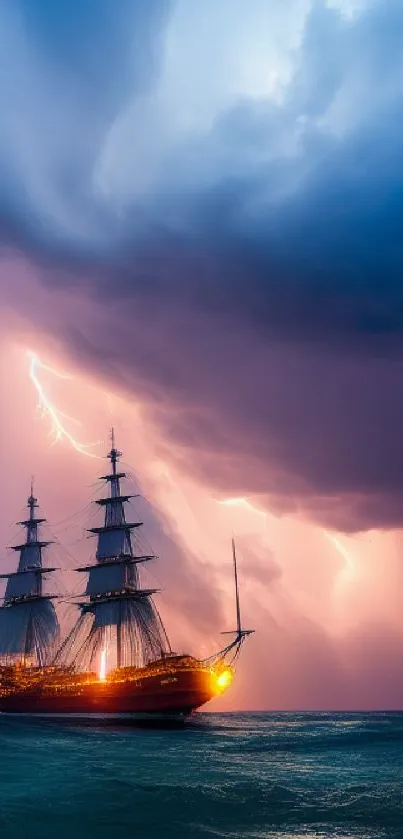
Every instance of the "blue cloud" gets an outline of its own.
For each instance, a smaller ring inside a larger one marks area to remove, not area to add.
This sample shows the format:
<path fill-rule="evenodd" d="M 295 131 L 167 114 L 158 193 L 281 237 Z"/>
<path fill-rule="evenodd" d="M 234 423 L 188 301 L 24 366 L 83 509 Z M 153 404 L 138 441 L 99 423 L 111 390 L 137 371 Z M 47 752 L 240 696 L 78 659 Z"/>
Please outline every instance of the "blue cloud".
<path fill-rule="evenodd" d="M 203 101 L 205 113 L 198 124 L 187 86 L 182 106 L 180 70 L 193 76 L 185 50 L 183 67 L 171 57 L 167 46 L 181 9 L 163 2 L 118 4 L 85 2 L 63 6 L 27 0 L 19 5 L 37 72 L 40 64 L 52 71 L 57 82 L 39 90 L 35 106 L 20 115 L 20 131 L 28 136 L 32 154 L 21 155 L 21 169 L 10 143 L 20 138 L 11 132 L 9 148 L 3 147 L 3 238 L 21 239 L 44 256 L 59 253 L 60 260 L 92 259 L 98 275 L 99 263 L 109 251 L 117 293 L 179 294 L 203 305 L 238 307 L 272 330 L 327 333 L 335 331 L 392 332 L 403 327 L 400 285 L 402 200 L 401 158 L 403 63 L 398 34 L 403 24 L 403 8 L 394 0 L 373 3 L 352 21 L 317 1 L 308 15 L 292 76 L 281 96 L 234 92 L 222 68 L 221 95 L 216 102 L 212 91 Z M 199 65 L 195 78 L 200 78 L 200 68 L 214 76 L 207 62 L 213 34 L 201 32 Z M 196 3 L 193 14 L 175 27 L 184 33 L 201 12 Z M 192 280 L 171 267 L 191 262 Z M 206 277 L 198 254 L 203 250 L 209 267 Z M 256 0 L 256 33 L 263 6 Z M 269 67 L 276 62 L 268 40 Z M 236 42 L 240 32 L 232 27 L 230 34 Z M 231 56 L 231 42 L 221 48 Z"/>
<path fill-rule="evenodd" d="M 43 255 L 64 243 L 71 253 L 82 252 L 84 244 L 104 239 L 107 215 L 110 230 L 111 215 L 103 198 L 93 187 L 93 173 L 109 128 L 130 97 L 144 95 L 153 83 L 160 61 L 160 35 L 164 28 L 170 5 L 166 0 L 149 0 L 147 4 L 125 0 L 117 4 L 107 0 L 54 4 L 39 0 L 32 2 L 5 2 L 0 11 L 0 101 L 2 109 L 2 131 L 0 139 L 0 207 L 2 219 L 2 239 L 30 247 Z"/>

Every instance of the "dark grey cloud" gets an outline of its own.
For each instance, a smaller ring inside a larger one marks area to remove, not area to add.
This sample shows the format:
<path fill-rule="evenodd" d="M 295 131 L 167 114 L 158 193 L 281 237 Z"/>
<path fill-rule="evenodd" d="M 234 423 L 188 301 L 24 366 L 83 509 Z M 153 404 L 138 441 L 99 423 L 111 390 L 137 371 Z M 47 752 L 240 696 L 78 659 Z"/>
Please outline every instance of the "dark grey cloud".
<path fill-rule="evenodd" d="M 70 210 L 79 205 L 87 235 L 56 235 L 50 224 L 38 236 L 35 211 L 23 218 L 20 194 L 10 215 L 7 199 L 3 201 L 3 240 L 24 250 L 41 266 L 43 281 L 83 295 L 82 321 L 57 325 L 71 351 L 84 363 L 115 379 L 127 392 L 145 392 L 172 445 L 170 454 L 222 492 L 263 493 L 275 509 L 301 511 L 344 529 L 396 525 L 402 523 L 403 459 L 400 441 L 403 415 L 402 377 L 403 315 L 401 230 L 403 218 L 403 63 L 399 34 L 403 26 L 403 6 L 395 0 L 376 0 L 352 21 L 316 1 L 307 19 L 293 77 L 281 101 L 243 96 L 222 106 L 209 130 L 172 141 L 171 134 L 145 135 L 151 145 L 161 140 L 161 166 L 152 166 L 147 188 L 132 192 L 119 215 L 107 197 L 73 188 Z M 90 142 L 90 155 L 65 154 L 70 174 L 64 181 L 54 180 L 64 201 L 84 162 L 96 156 Z M 156 95 L 163 71 L 156 58 L 145 83 L 143 66 L 133 74 L 148 97 Z M 158 27 L 151 16 L 145 23 L 152 55 L 169 22 L 156 3 Z M 99 314 L 98 331 L 85 320 L 90 300 Z M 145 126 L 154 125 L 147 110 L 138 111 L 138 90 L 134 84 L 135 119 L 143 112 Z M 135 154 L 126 161 L 129 182 Z M 168 123 L 177 116 L 168 110 Z"/>
<path fill-rule="evenodd" d="M 75 282 L 80 283 L 80 268 L 94 278 L 94 291 L 102 298 L 113 277 L 114 294 L 129 299 L 138 295 L 176 298 L 216 312 L 225 311 L 248 317 L 267 337 L 374 344 L 375 351 L 400 344 L 403 316 L 401 281 L 402 174 L 403 72 L 400 44 L 396 34 L 403 24 L 401 3 L 374 3 L 353 23 L 342 19 L 338 13 L 317 2 L 309 17 L 294 80 L 282 105 L 245 100 L 221 115 L 207 138 L 176 153 L 172 171 L 163 173 L 161 184 L 139 202 L 135 199 L 118 232 L 111 221 L 109 249 L 101 248 L 101 258 L 69 243 L 66 252 L 58 257 L 76 271 Z M 180 167 L 202 167 L 204 159 L 211 160 L 215 177 L 192 188 L 181 180 Z M 66 281 L 66 272 L 51 272 L 47 279 Z M 96 209 L 106 231 L 107 208 Z M 286 143 L 296 148 L 288 154 L 279 153 Z"/>
<path fill-rule="evenodd" d="M 62 267 L 81 258 L 86 272 L 93 263 L 102 294 L 113 270 L 115 293 L 177 294 L 212 307 L 238 307 L 285 333 L 300 321 L 304 334 L 321 327 L 330 300 L 333 314 L 324 327 L 354 331 L 393 331 L 401 323 L 399 282 L 402 173 L 401 166 L 403 64 L 398 33 L 403 23 L 401 3 L 377 0 L 352 23 L 317 1 L 307 20 L 294 77 L 281 104 L 246 97 L 222 112 L 208 134 L 192 140 L 172 153 L 172 170 L 160 173 L 160 182 L 139 200 L 132 196 L 132 209 L 113 225 L 109 208 L 78 186 L 89 158 L 72 153 L 65 161 L 66 170 L 52 173 L 62 198 L 74 190 L 105 228 L 109 256 L 101 244 L 99 265 L 95 248 L 69 239 L 63 254 L 62 240 L 47 231 L 47 242 L 38 236 L 44 260 L 57 250 Z M 88 124 L 118 114 L 124 98 L 143 96 L 157 84 L 164 46 L 163 32 L 174 6 L 160 0 L 146 5 L 127 0 L 118 10 L 106 0 L 96 6 L 88 0 L 63 12 L 43 1 L 31 4 L 21 3 L 20 8 L 43 62 L 54 60 L 55 73 L 69 78 L 88 112 L 85 116 Z M 4 203 L 3 236 L 24 245 L 24 234 L 7 221 L 8 201 Z M 203 168 L 203 160 L 211 161 L 203 179 L 191 187 L 179 169 Z M 99 102 L 86 89 L 87 80 L 98 90 Z M 92 163 L 100 149 L 92 137 Z M 21 224 L 34 224 L 21 210 Z M 73 77 L 77 68 L 82 74 L 82 85 Z M 108 84 L 112 103 L 108 109 Z M 130 75 L 131 87 L 123 81 Z"/>

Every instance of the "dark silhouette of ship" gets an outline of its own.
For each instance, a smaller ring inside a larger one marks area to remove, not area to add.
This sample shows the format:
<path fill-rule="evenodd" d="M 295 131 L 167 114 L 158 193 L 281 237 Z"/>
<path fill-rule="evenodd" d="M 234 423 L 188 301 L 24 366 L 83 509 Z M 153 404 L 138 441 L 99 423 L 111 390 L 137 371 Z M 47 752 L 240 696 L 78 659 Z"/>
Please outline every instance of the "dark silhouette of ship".
<path fill-rule="evenodd" d="M 20 555 L 16 572 L 0 575 L 7 580 L 3 603 L 0 609 L 0 712 L 56 715 L 127 714 L 152 719 L 156 717 L 185 717 L 228 688 L 234 677 L 234 666 L 244 640 L 253 631 L 243 629 L 241 624 L 235 543 L 232 541 L 236 611 L 236 629 L 228 645 L 204 660 L 173 652 L 161 618 L 153 599 L 156 589 L 141 588 L 140 566 L 156 558 L 151 555 L 138 554 L 136 534 L 143 523 L 126 519 L 126 504 L 135 496 L 122 493 L 122 483 L 127 476 L 118 467 L 121 453 L 117 450 L 112 430 L 112 445 L 108 457 L 111 463 L 111 472 L 102 477 L 109 491 L 96 502 L 104 512 L 103 525 L 89 530 L 98 538 L 94 563 L 75 569 L 87 578 L 84 595 L 78 599 L 79 617 L 66 637 L 62 638 L 55 603 L 59 595 L 44 593 L 44 582 L 56 569 L 42 564 L 46 549 L 52 543 L 40 539 L 40 527 L 46 520 L 37 516 L 37 504 L 32 485 L 28 504 L 29 516 L 20 523 L 26 530 L 25 542 L 12 547 Z"/>

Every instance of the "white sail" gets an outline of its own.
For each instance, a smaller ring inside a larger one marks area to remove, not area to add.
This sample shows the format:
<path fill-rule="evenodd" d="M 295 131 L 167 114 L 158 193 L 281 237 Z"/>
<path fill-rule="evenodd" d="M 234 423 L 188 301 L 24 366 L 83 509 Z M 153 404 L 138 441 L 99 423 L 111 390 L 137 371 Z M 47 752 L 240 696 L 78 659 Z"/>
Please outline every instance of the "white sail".
<path fill-rule="evenodd" d="M 38 506 L 31 487 L 31 494 L 28 500 L 29 518 L 21 523 L 26 529 L 26 540 L 24 544 L 14 547 L 20 554 L 17 572 L 7 575 L 7 583 L 3 603 L 0 609 L 0 657 L 4 660 L 10 657 L 28 663 L 44 664 L 53 649 L 59 634 L 59 624 L 51 598 L 43 592 L 43 574 L 55 569 L 46 570 L 42 566 L 42 551 L 50 543 L 39 540 L 37 527 L 46 520 L 35 518 L 35 508 Z"/>
<path fill-rule="evenodd" d="M 38 664 L 46 663 L 50 650 L 52 653 L 59 637 L 59 627 L 53 604 L 49 599 L 44 598 L 28 603 L 20 603 L 10 607 L 0 608 L 0 656 L 11 659 L 33 661 Z"/>
<path fill-rule="evenodd" d="M 17 597 L 39 595 L 41 592 L 41 582 L 40 575 L 32 571 L 28 571 L 9 576 L 5 594 L 5 599 L 6 601 Z"/>
<path fill-rule="evenodd" d="M 104 593 L 121 590 L 126 586 L 135 584 L 137 582 L 135 568 L 128 567 L 127 563 L 117 561 L 114 563 L 110 563 L 103 565 L 94 566 L 90 571 L 85 593 L 88 595 L 98 595 Z"/>
<path fill-rule="evenodd" d="M 117 557 L 123 554 L 130 555 L 132 552 L 131 547 L 130 530 L 122 528 L 115 530 L 106 530 L 100 533 L 98 537 L 98 545 L 96 555 L 97 559 L 101 560 L 113 557 Z"/>
<path fill-rule="evenodd" d="M 28 568 L 41 567 L 42 560 L 41 555 L 42 546 L 35 543 L 33 544 L 27 544 L 20 547 L 20 558 L 18 568 L 19 571 L 26 571 Z"/>
<path fill-rule="evenodd" d="M 135 556 L 136 540 L 131 533 L 141 526 L 141 522 L 127 523 L 125 513 L 125 505 L 131 496 L 121 494 L 120 485 L 126 474 L 117 471 L 117 463 L 121 454 L 116 448 L 112 439 L 112 448 L 108 455 L 112 465 L 111 474 L 102 477 L 109 485 L 109 497 L 98 499 L 97 503 L 104 509 L 104 524 L 100 527 L 91 528 L 90 532 L 97 535 L 96 563 L 77 570 L 88 573 L 85 595 L 88 599 L 81 604 L 82 614 L 61 649 L 57 660 L 64 663 L 71 663 L 82 670 L 91 665 L 94 656 L 107 646 L 113 646 L 112 657 L 117 666 L 140 666 L 164 655 L 170 651 L 170 645 L 152 597 L 155 589 L 144 590 L 140 588 L 137 562 L 152 560 L 151 556 Z"/>

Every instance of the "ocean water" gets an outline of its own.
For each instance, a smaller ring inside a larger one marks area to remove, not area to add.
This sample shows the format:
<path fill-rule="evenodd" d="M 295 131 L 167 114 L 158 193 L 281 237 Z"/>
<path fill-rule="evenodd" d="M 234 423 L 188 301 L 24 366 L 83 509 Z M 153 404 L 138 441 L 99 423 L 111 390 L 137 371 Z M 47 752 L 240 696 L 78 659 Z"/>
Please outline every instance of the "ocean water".
<path fill-rule="evenodd" d="M 343 714 L 247 713 L 243 714 L 199 714 L 180 729 L 150 729 L 94 723 L 46 721 L 0 716 L 0 839 L 111 839 L 115 837 L 154 839 L 212 839 L 216 837 L 263 839 L 301 839 L 305 837 L 337 837 L 341 839 L 403 839 L 403 714 Z"/>

